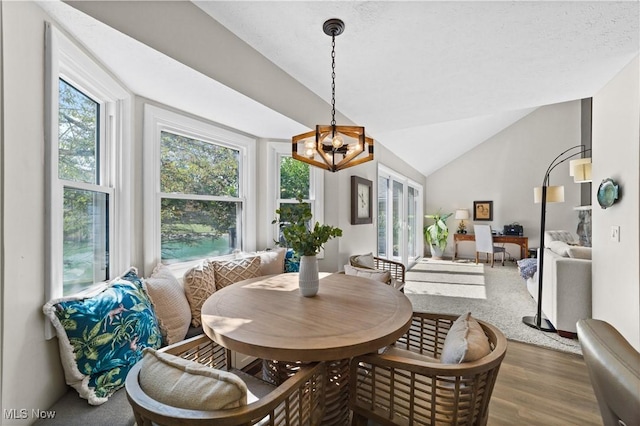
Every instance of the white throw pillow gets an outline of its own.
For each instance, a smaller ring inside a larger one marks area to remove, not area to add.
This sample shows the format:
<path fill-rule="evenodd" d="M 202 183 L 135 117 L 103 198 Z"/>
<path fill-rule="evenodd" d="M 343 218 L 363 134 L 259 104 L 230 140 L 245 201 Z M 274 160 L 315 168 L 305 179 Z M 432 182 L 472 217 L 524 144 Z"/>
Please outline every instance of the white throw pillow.
<path fill-rule="evenodd" d="M 391 279 L 391 275 L 389 271 L 380 270 L 354 267 L 348 264 L 344 266 L 344 270 L 346 275 L 357 276 L 367 278 L 385 283 L 389 283 Z"/>
<path fill-rule="evenodd" d="M 472 317 L 470 312 L 462 315 L 453 323 L 446 336 L 440 359 L 442 363 L 449 364 L 457 364 L 465 362 L 469 362 L 477 360 L 487 355 L 491 352 L 490 344 L 488 339 L 479 323 Z"/>
<path fill-rule="evenodd" d="M 551 241 L 547 246 L 551 251 L 563 257 L 569 257 L 569 250 L 570 246 L 565 242 L 561 241 Z"/>
<path fill-rule="evenodd" d="M 191 313 L 190 306 L 183 287 L 176 278 L 168 267 L 161 263 L 154 268 L 151 276 L 145 279 L 143 283 L 148 294 L 152 302 L 161 327 L 166 333 L 166 344 L 170 345 L 184 339 L 188 331 L 191 320 Z"/>
<path fill-rule="evenodd" d="M 275 249 L 257 253 L 260 258 L 260 274 L 265 275 L 280 274 L 284 272 L 284 263 L 286 251 L 286 248 L 279 247 Z"/>
<path fill-rule="evenodd" d="M 239 407 L 247 404 L 247 386 L 239 377 L 232 373 L 212 368 L 194 361 L 188 360 L 166 353 L 148 349 L 144 352 L 139 378 L 140 386 L 144 392 L 154 399 L 165 404 L 180 408 L 198 410 L 219 410 Z"/>

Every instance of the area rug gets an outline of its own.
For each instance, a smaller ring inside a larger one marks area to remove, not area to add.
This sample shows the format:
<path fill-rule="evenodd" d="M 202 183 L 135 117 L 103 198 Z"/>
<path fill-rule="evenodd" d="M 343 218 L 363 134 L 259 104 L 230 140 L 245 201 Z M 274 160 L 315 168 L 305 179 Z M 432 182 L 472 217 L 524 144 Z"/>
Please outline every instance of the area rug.
<path fill-rule="evenodd" d="M 575 339 L 564 338 L 554 333 L 541 332 L 522 323 L 522 317 L 534 315 L 538 307 L 527 291 L 525 282 L 520 276 L 516 265 L 508 261 L 503 267 L 498 263 L 492 268 L 488 265 L 462 260 L 456 262 L 423 258 L 406 273 L 405 293 L 412 303 L 415 311 L 460 314 L 470 311 L 473 316 L 493 324 L 503 332 L 508 339 L 537 345 L 566 352 L 581 354 L 579 342 Z"/>

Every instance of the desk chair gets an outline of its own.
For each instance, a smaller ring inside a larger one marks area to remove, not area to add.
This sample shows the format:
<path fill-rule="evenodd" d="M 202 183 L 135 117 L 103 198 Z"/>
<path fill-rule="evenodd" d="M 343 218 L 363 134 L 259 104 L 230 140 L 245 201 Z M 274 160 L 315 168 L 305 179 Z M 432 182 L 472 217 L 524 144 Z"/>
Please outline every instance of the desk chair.
<path fill-rule="evenodd" d="M 502 264 L 504 267 L 505 253 L 506 249 L 503 247 L 495 246 L 493 242 L 493 237 L 490 225 L 474 225 L 475 240 L 476 248 L 476 265 L 478 262 L 479 253 L 486 253 L 488 261 L 489 254 L 491 257 L 491 267 L 494 266 L 495 253 L 502 253 Z"/>

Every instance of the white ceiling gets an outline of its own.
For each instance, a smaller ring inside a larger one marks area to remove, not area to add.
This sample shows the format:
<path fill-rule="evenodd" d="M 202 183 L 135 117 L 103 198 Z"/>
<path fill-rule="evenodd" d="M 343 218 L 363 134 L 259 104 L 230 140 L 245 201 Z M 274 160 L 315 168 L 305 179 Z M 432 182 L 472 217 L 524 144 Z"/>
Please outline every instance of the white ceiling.
<path fill-rule="evenodd" d="M 355 123 L 366 126 L 367 132 L 426 176 L 540 106 L 592 96 L 639 52 L 639 2 L 616 2 L 519 2 L 469 2 L 395 1 L 373 2 L 335 1 L 193 1 L 200 8 L 321 98 L 331 101 L 331 39 L 321 31 L 324 20 L 336 17 L 346 22 L 345 33 L 336 38 L 336 108 Z M 155 99 L 262 137 L 288 138 L 306 128 L 220 84 L 212 85 L 210 79 L 63 4 L 46 2 L 40 4 L 110 67 L 137 94 Z M 208 99 L 229 99 L 219 111 Z M 318 124 L 330 121 L 329 107 L 326 117 L 318 117 Z M 254 118 L 246 123 L 247 111 Z"/>

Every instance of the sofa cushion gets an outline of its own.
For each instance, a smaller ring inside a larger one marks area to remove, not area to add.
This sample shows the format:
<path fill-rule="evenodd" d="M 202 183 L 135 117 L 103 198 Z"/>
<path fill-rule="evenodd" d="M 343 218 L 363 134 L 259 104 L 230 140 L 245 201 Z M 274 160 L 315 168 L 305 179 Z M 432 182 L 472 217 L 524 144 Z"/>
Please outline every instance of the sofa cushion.
<path fill-rule="evenodd" d="M 161 327 L 165 332 L 166 336 L 166 344 L 170 345 L 184 339 L 188 331 L 191 320 L 191 313 L 190 306 L 183 287 L 176 278 L 168 267 L 160 263 L 154 269 L 151 276 L 144 280 L 145 288 L 153 303 L 155 312 Z"/>
<path fill-rule="evenodd" d="M 561 241 L 551 241 L 546 247 L 553 252 L 560 256 L 565 257 L 569 257 L 569 250 L 570 246 L 565 242 Z"/>
<path fill-rule="evenodd" d="M 184 274 L 183 281 L 184 291 L 190 307 L 191 315 L 191 325 L 194 327 L 199 327 L 201 323 L 201 308 L 204 303 L 216 290 L 214 266 L 211 262 L 205 261 L 199 265 L 190 269 Z"/>
<path fill-rule="evenodd" d="M 251 278 L 257 277 L 261 275 L 260 264 L 261 260 L 260 257 L 252 257 L 248 258 L 225 261 L 212 261 L 215 273 L 215 285 L 217 290 L 218 290 L 236 282 Z"/>
<path fill-rule="evenodd" d="M 219 410 L 239 407 L 247 404 L 247 386 L 239 377 L 232 373 L 215 369 L 193 361 L 169 354 L 148 349 L 145 350 L 139 377 L 140 386 L 144 392 L 152 398 L 165 404 L 180 408 L 198 410 Z"/>
<path fill-rule="evenodd" d="M 472 317 L 470 312 L 462 315 L 453 323 L 448 332 L 445 339 L 440 359 L 442 363 L 453 364 L 475 361 L 487 355 L 491 352 L 490 344 L 488 339 L 479 323 Z"/>
<path fill-rule="evenodd" d="M 142 356 L 142 350 L 147 347 L 154 348 L 160 347 L 162 342 L 161 332 L 150 300 L 134 267 L 122 276 L 101 285 L 90 293 L 53 300 L 44 305 L 43 310 L 52 322 L 57 334 L 61 358 L 67 384 L 76 389 L 81 397 L 87 399 L 90 405 L 98 405 L 107 401 L 110 395 L 124 385 L 126 376 L 130 369 Z"/>
<path fill-rule="evenodd" d="M 591 260 L 592 256 L 592 251 L 591 247 L 574 246 L 570 246 L 567 252 L 568 252 L 568 256 L 571 258 Z"/>

